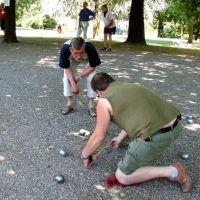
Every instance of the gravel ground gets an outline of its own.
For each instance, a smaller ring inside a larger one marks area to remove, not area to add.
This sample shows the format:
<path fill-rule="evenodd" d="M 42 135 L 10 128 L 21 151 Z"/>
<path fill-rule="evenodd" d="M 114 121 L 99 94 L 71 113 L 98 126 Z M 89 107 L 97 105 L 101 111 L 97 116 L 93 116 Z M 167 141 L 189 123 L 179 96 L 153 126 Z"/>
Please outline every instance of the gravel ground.
<path fill-rule="evenodd" d="M 119 81 L 128 82 L 137 82 L 153 90 L 159 95 L 179 108 L 182 112 L 183 118 L 182 122 L 184 127 L 182 136 L 165 152 L 160 155 L 151 165 L 165 166 L 182 159 L 179 156 L 184 152 L 189 152 L 190 157 L 188 161 L 184 161 L 194 181 L 194 186 L 191 192 L 186 194 L 181 192 L 180 185 L 167 179 L 158 179 L 145 182 L 136 187 L 121 188 L 116 186 L 106 189 L 104 179 L 114 174 L 118 162 L 124 153 L 130 140 L 125 141 L 118 150 L 107 149 L 101 153 L 98 159 L 90 170 L 84 169 L 79 156 L 88 138 L 75 135 L 82 128 L 92 132 L 95 126 L 96 119 L 89 116 L 85 105 L 87 101 L 84 83 L 80 85 L 83 92 L 78 98 L 77 110 L 67 116 L 61 115 L 60 110 L 66 104 L 66 100 L 63 96 L 62 83 L 63 70 L 58 67 L 59 51 L 64 41 L 59 40 L 52 42 L 43 40 L 23 39 L 21 43 L 13 44 L 0 43 L 0 86 L 1 90 L 0 117 L 0 200 L 7 200 L 67 200 L 88 200 L 95 200 L 108 199 L 117 200 L 121 199 L 156 200 L 200 200 L 200 158 L 199 154 L 200 142 L 200 64 L 199 60 L 189 59 L 185 57 L 178 57 L 123 51 L 99 52 L 103 64 L 97 70 L 107 72 Z M 111 124 L 104 144 L 119 133 L 119 129 Z M 62 184 L 55 183 L 54 177 L 58 174 L 63 174 L 66 181 Z M 185 122 L 188 115 L 194 115 L 194 124 L 189 125 Z M 67 157 L 59 157 L 59 149 L 67 149 Z"/>

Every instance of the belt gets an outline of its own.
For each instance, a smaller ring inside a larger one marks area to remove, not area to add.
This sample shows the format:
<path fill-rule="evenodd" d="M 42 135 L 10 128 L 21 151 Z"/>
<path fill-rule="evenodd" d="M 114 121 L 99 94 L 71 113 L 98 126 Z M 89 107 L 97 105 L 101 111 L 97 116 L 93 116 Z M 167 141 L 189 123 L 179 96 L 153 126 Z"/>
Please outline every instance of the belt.
<path fill-rule="evenodd" d="M 82 20 L 80 21 L 86 22 L 90 21 L 88 20 Z"/>
<path fill-rule="evenodd" d="M 169 127 L 163 128 L 159 130 L 152 135 L 148 137 L 145 139 L 143 140 L 147 141 L 151 141 L 152 137 L 153 136 L 168 132 L 172 130 L 177 126 L 179 118 L 180 119 L 181 119 L 181 115 L 177 116 L 177 117 L 173 125 Z"/>

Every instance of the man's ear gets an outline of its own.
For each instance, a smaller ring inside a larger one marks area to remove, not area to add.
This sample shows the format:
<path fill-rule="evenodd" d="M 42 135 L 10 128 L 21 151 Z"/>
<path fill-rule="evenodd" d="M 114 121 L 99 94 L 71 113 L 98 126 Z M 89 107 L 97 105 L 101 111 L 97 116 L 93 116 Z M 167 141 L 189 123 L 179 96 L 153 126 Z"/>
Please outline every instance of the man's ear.
<path fill-rule="evenodd" d="M 71 47 L 69 47 L 69 50 L 72 54 L 72 50 L 73 51 Z"/>

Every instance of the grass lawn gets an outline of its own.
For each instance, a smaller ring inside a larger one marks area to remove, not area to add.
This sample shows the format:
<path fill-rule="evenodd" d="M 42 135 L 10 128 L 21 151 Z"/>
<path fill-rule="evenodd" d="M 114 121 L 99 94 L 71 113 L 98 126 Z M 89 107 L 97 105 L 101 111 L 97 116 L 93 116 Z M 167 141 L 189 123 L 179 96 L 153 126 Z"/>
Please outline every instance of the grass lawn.
<path fill-rule="evenodd" d="M 158 54 L 171 55 L 185 57 L 191 58 L 200 59 L 200 43 L 195 43 L 192 48 L 183 48 L 179 47 L 178 48 L 176 44 L 173 44 L 172 40 L 168 39 L 160 39 L 162 38 L 156 39 L 146 39 L 146 41 L 147 45 L 135 45 L 128 43 L 124 43 L 125 39 L 126 39 L 125 36 L 121 36 L 115 35 L 113 38 L 113 44 L 112 46 L 113 50 L 126 51 L 136 51 L 140 52 Z M 48 38 L 44 36 L 42 37 L 18 37 L 22 40 L 22 44 L 25 40 L 33 41 L 37 43 L 48 42 L 56 42 L 60 44 L 61 45 L 67 40 L 73 38 L 71 35 L 67 37 L 59 37 L 61 38 L 55 37 L 48 37 Z M 89 38 L 93 43 L 97 49 L 101 48 L 103 44 L 103 40 L 101 37 L 100 40 L 94 40 L 90 38 Z"/>

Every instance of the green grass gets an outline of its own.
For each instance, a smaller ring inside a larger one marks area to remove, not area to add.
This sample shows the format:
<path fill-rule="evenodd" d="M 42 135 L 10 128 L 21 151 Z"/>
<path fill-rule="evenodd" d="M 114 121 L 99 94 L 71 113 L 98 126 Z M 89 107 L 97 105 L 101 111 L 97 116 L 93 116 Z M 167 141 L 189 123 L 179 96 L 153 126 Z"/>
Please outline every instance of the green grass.
<path fill-rule="evenodd" d="M 185 57 L 189 58 L 200 59 L 200 44 L 195 44 L 194 43 L 193 48 L 182 48 L 178 47 L 170 41 L 162 40 L 158 39 L 158 40 L 154 39 L 148 40 L 150 39 L 146 39 L 147 45 L 135 45 L 128 43 L 124 43 L 125 39 L 124 37 L 117 37 L 113 42 L 113 43 L 112 47 L 115 52 L 115 50 L 124 51 L 132 51 L 148 53 L 154 54 L 158 54 L 176 56 Z M 21 40 L 22 38 L 22 43 L 25 42 L 31 42 L 38 43 L 38 45 L 44 43 L 57 43 L 61 46 L 65 41 L 72 38 L 73 37 L 63 38 L 48 38 L 42 37 L 44 38 L 34 37 L 20 37 Z M 93 43 L 97 49 L 101 48 L 103 44 L 103 40 L 94 40 L 89 38 Z"/>

